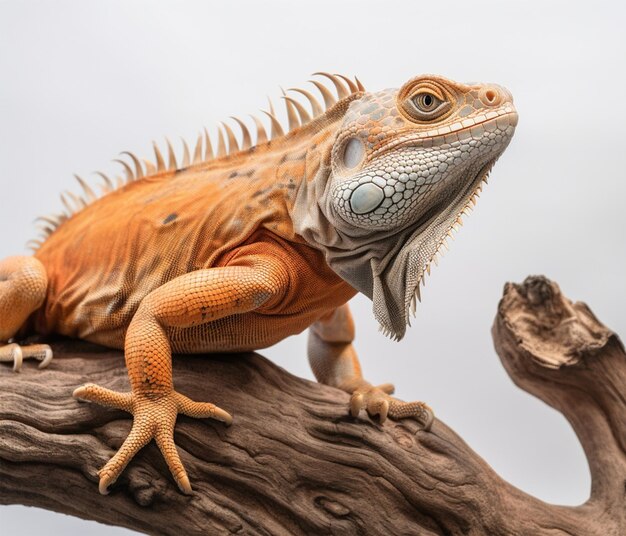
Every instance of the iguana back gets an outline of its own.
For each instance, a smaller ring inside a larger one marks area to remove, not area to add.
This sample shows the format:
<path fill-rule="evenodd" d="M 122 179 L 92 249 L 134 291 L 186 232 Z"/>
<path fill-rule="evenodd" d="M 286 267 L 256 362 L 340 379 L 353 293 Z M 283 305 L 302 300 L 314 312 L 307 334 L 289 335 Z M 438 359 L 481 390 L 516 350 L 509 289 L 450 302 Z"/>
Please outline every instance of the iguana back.
<path fill-rule="evenodd" d="M 354 295 L 355 291 L 329 268 L 321 253 L 295 233 L 290 213 L 298 187 L 305 178 L 306 156 L 312 140 L 322 144 L 341 116 L 344 103 L 333 112 L 325 114 L 312 124 L 278 140 L 229 154 L 175 170 L 162 170 L 133 181 L 90 203 L 63 221 L 35 252 L 35 256 L 45 266 L 49 281 L 46 299 L 33 320 L 36 331 L 44 333 L 55 332 L 122 349 L 126 329 L 142 299 L 152 291 L 175 278 L 192 271 L 227 265 L 247 243 L 262 243 L 269 250 L 271 242 L 290 252 L 282 257 L 290 266 L 292 286 L 301 296 L 294 296 L 289 307 L 281 309 L 280 318 L 268 314 L 264 319 L 252 318 L 258 313 L 249 313 L 238 319 L 237 336 L 224 338 L 226 331 L 216 326 L 210 345 L 205 340 L 201 346 L 175 344 L 177 351 L 237 351 L 263 348 L 304 329 L 327 311 L 331 311 Z M 317 158 L 308 157 L 309 169 L 317 164 Z"/>

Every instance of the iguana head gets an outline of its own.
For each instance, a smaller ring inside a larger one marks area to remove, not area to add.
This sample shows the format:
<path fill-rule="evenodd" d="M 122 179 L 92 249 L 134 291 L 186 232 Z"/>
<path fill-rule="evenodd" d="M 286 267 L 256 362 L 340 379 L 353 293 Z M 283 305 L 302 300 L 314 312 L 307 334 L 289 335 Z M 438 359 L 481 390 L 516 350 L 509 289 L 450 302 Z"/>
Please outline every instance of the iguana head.
<path fill-rule="evenodd" d="M 399 339 L 404 335 L 410 312 L 420 295 L 420 284 L 448 235 L 460 222 L 461 216 L 475 200 L 491 168 L 510 142 L 517 123 L 517 116 L 510 93 L 503 87 L 493 84 L 460 84 L 438 76 L 427 75 L 413 78 L 400 88 L 362 94 L 351 102 L 336 133 L 328 167 L 319 172 L 326 176 L 317 177 L 317 203 L 324 219 L 332 225 L 333 231 L 318 235 L 331 267 L 356 288 L 372 298 L 375 315 L 385 332 Z"/>

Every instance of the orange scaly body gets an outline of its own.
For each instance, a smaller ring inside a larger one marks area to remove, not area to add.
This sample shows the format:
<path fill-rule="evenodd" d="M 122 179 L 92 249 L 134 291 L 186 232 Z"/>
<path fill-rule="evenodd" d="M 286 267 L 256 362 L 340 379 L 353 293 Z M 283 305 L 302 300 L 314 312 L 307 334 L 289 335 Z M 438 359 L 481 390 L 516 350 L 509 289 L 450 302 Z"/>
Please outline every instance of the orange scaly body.
<path fill-rule="evenodd" d="M 0 361 L 12 361 L 18 371 L 24 358 L 38 358 L 45 367 L 53 357 L 48 344 L 20 345 L 12 339 L 30 332 L 56 332 L 123 349 L 132 392 L 120 393 L 91 383 L 75 389 L 74 397 L 131 412 L 134 426 L 119 450 L 100 471 L 100 491 L 105 494 L 140 448 L 155 439 L 180 490 L 191 494 L 191 486 L 172 437 L 178 413 L 231 423 L 232 415 L 208 402 L 195 402 L 175 390 L 172 375 L 172 352 L 205 353 L 261 349 L 309 327 L 308 358 L 317 380 L 351 393 L 350 410 L 355 418 L 362 409 L 384 419 L 416 417 L 428 431 L 435 416 L 423 402 L 403 402 L 392 397 L 393 385 L 372 386 L 363 377 L 353 344 L 354 325 L 346 302 L 359 290 L 372 299 L 374 314 L 384 332 L 400 340 L 420 295 L 420 284 L 469 204 L 473 204 L 491 167 L 509 143 L 518 120 L 509 91 L 493 84 L 468 85 L 429 75 L 411 79 L 400 88 L 369 93 L 357 82 L 342 76 L 317 73 L 330 79 L 339 97 L 315 80 L 327 110 L 306 90 L 295 90 L 311 103 L 313 119 L 301 103 L 285 95 L 290 132 L 285 135 L 272 110 L 268 115 L 272 124 L 271 142 L 258 119 L 256 147 L 244 122 L 236 119 L 242 130 L 242 149 L 228 124 L 219 133 L 217 157 L 213 158 L 209 136 L 200 137 L 191 156 L 186 144 L 180 169 L 168 143 L 168 166 L 155 145 L 155 165 L 129 154 L 135 169 L 121 161 L 128 177 L 115 184 L 103 175 L 105 194 L 101 199 L 77 176 L 87 198 L 62 197 L 67 213 L 42 219 L 44 236 L 33 257 L 11 257 L 0 261 Z"/>
<path fill-rule="evenodd" d="M 34 254 L 46 268 L 49 284 L 44 306 L 36 312 L 35 327 L 38 332 L 56 332 L 119 348 L 123 347 L 126 330 L 138 306 L 145 296 L 172 279 L 195 270 L 232 265 L 257 251 L 272 254 L 282 259 L 289 276 L 289 293 L 271 307 L 227 317 L 205 325 L 201 338 L 186 335 L 178 328 L 172 328 L 173 351 L 185 352 L 238 351 L 262 348 L 305 329 L 317 319 L 350 299 L 356 292 L 327 266 L 321 253 L 295 234 L 289 212 L 297 189 L 304 179 L 308 139 L 300 135 L 301 140 L 266 145 L 225 159 L 161 173 L 135 181 L 95 201 L 59 227 Z M 323 131 L 318 137 L 322 140 L 327 137 Z"/>

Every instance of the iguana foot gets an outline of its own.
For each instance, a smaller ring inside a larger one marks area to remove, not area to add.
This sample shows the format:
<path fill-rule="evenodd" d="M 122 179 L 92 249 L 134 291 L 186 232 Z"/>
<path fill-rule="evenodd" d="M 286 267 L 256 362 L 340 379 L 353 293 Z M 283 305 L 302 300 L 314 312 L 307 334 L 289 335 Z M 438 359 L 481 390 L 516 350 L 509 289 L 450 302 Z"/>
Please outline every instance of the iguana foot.
<path fill-rule="evenodd" d="M 42 369 L 48 366 L 53 357 L 53 353 L 51 347 L 45 344 L 36 344 L 21 346 L 15 342 L 0 346 L 0 362 L 12 362 L 14 371 L 19 373 L 24 359 L 36 359 L 40 362 L 38 368 Z"/>
<path fill-rule="evenodd" d="M 192 489 L 187 474 L 181 461 L 173 437 L 175 423 L 178 413 L 197 418 L 212 418 L 230 425 L 233 419 L 229 413 L 210 403 L 196 402 L 181 394 L 173 391 L 167 394 L 150 397 L 132 393 L 120 393 L 92 384 L 87 384 L 76 389 L 73 394 L 74 398 L 95 402 L 105 406 L 117 408 L 131 413 L 134 417 L 131 431 L 118 451 L 98 473 L 100 477 L 99 492 L 107 495 L 109 486 L 114 483 L 135 454 L 153 438 L 156 442 L 176 482 L 183 493 L 191 495 Z"/>
<path fill-rule="evenodd" d="M 382 423 L 389 417 L 395 419 L 399 419 L 413 417 L 423 425 L 423 429 L 427 431 L 431 428 L 434 418 L 434 414 L 431 408 L 422 402 L 404 402 L 389 396 L 394 393 L 395 387 L 391 384 L 385 384 L 378 386 L 366 385 L 358 388 L 353 392 L 350 402 L 351 415 L 355 418 L 364 407 L 370 415 L 379 415 L 380 422 Z"/>

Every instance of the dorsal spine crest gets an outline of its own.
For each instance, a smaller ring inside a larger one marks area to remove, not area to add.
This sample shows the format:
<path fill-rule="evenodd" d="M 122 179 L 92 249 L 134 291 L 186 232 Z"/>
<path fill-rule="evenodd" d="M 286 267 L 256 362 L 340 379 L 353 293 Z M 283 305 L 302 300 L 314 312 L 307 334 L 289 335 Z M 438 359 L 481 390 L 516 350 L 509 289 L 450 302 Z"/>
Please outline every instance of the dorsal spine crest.
<path fill-rule="evenodd" d="M 357 78 L 351 79 L 344 75 L 317 72 L 313 74 L 330 80 L 337 94 L 336 97 L 327 86 L 316 80 L 309 80 L 320 92 L 324 105 L 309 91 L 299 88 L 291 88 L 287 90 L 304 96 L 311 106 L 310 114 L 301 102 L 288 95 L 285 90 L 281 90 L 287 114 L 288 125 L 285 129 L 277 117 L 271 99 L 269 103 L 269 111 L 261 110 L 269 119 L 271 128 L 269 137 L 263 124 L 257 116 L 251 115 L 256 133 L 256 143 L 253 144 L 251 133 L 244 121 L 237 117 L 229 117 L 240 127 L 242 140 L 240 147 L 235 133 L 227 123 L 221 122 L 217 130 L 217 151 L 214 151 L 211 139 L 206 127 L 198 136 L 192 155 L 186 140 L 182 139 L 182 155 L 179 166 L 175 151 L 170 141 L 166 137 L 167 163 L 159 146 L 153 140 L 154 162 L 145 159 L 141 160 L 132 152 L 124 151 L 120 154 L 129 158 L 133 166 L 121 158 L 113 159 L 123 167 L 124 177 L 118 176 L 113 180 L 100 171 L 94 172 L 105 182 L 99 186 L 104 196 L 132 182 L 165 172 L 171 172 L 217 160 L 228 158 L 235 154 L 273 142 L 290 134 L 321 117 L 338 102 L 366 90 Z M 67 191 L 60 195 L 65 210 L 52 216 L 37 218 L 45 223 L 39 227 L 40 239 L 28 241 L 27 246 L 34 251 L 54 232 L 59 225 L 100 197 L 81 176 L 75 175 L 83 192 L 80 196 Z"/>

